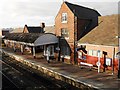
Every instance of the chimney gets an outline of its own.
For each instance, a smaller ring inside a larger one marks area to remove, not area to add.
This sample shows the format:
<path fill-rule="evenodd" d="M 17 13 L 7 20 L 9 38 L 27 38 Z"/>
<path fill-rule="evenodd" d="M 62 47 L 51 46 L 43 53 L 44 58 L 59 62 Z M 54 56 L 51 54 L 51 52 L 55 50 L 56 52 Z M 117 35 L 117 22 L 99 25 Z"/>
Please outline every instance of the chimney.
<path fill-rule="evenodd" d="M 40 27 L 41 26 L 44 30 L 45 27 L 45 23 L 41 23 Z"/>

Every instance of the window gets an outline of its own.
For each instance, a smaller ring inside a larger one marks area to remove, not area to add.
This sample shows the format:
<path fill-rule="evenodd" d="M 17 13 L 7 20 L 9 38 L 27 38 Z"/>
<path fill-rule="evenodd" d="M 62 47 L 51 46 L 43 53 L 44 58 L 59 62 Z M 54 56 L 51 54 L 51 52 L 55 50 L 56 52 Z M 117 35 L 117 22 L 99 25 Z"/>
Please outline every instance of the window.
<path fill-rule="evenodd" d="M 67 13 L 62 13 L 62 23 L 67 23 Z"/>
<path fill-rule="evenodd" d="M 102 57 L 102 51 L 100 51 L 100 57 Z M 98 52 L 97 55 L 98 57 Z"/>
<path fill-rule="evenodd" d="M 111 66 L 111 63 L 112 59 L 110 58 L 106 58 L 106 64 L 107 66 Z"/>
<path fill-rule="evenodd" d="M 61 37 L 66 38 L 64 39 L 69 39 L 69 33 L 67 29 L 63 28 L 62 30 L 61 28 Z"/>
<path fill-rule="evenodd" d="M 92 50 L 89 50 L 88 53 L 91 57 L 93 54 L 92 55 Z"/>
<path fill-rule="evenodd" d="M 88 53 L 88 55 L 98 57 L 98 50 L 89 50 Z M 100 57 L 102 57 L 102 51 L 100 51 Z"/>
<path fill-rule="evenodd" d="M 78 52 L 78 58 L 82 59 L 82 52 Z"/>
<path fill-rule="evenodd" d="M 97 56 L 98 54 L 99 53 L 95 50 L 93 50 L 93 56 Z"/>

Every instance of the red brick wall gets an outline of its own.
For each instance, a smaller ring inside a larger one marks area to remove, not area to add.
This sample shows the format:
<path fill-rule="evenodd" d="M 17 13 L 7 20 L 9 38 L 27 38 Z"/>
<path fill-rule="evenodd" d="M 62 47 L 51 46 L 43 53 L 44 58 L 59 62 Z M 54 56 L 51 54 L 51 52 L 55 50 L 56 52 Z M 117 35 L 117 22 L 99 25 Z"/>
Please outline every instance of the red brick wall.
<path fill-rule="evenodd" d="M 67 29 L 69 32 L 69 39 L 67 39 L 67 41 L 68 43 L 72 50 L 73 48 L 72 49 L 74 42 L 74 14 L 72 12 L 64 2 L 61 6 L 61 7 L 55 19 L 55 32 L 56 36 L 61 36 L 61 29 L 63 28 L 67 28 Z M 67 13 L 67 23 L 62 23 L 61 19 L 62 15 L 62 13 Z"/>
<path fill-rule="evenodd" d="M 107 52 L 107 56 L 105 57 L 111 58 L 113 61 L 113 57 L 114 49 L 115 47 L 115 55 L 118 51 L 118 47 L 116 46 L 117 47 L 110 46 L 98 45 L 86 44 L 86 48 L 87 52 L 89 50 L 98 50 Z M 89 63 L 95 65 L 96 65 L 97 60 L 98 62 L 98 57 L 96 56 L 91 56 L 87 54 L 86 60 L 84 60 L 84 62 Z M 118 59 L 116 58 L 114 58 L 114 70 L 117 71 L 118 69 Z M 101 68 L 103 68 L 103 66 L 104 60 L 103 55 L 100 60 L 101 64 Z M 108 66 L 108 69 L 111 70 L 112 70 L 112 66 Z M 79 60 L 78 58 L 79 62 L 82 61 L 83 63 L 83 60 Z"/>
<path fill-rule="evenodd" d="M 111 57 L 113 57 L 114 47 L 115 49 L 115 53 L 119 52 L 118 51 L 118 47 L 109 46 L 99 45 L 86 44 L 86 48 L 87 52 L 89 50 L 98 50 L 107 52 L 107 57 L 113 58 Z"/>
<path fill-rule="evenodd" d="M 87 22 L 84 20 L 80 20 L 79 18 L 79 21 L 77 17 L 76 16 L 75 18 L 73 13 L 64 2 L 61 6 L 61 7 L 55 19 L 55 32 L 56 36 L 61 36 L 61 29 L 63 28 L 67 28 L 67 29 L 69 32 L 69 39 L 66 39 L 72 51 L 71 57 L 70 57 L 72 62 L 73 60 L 74 62 L 74 32 L 76 32 L 76 41 L 79 34 L 80 36 L 80 29 L 83 29 L 83 25 Z M 61 19 L 62 15 L 62 13 L 67 13 L 67 23 L 62 23 Z"/>
<path fill-rule="evenodd" d="M 74 30 L 74 15 L 70 9 L 69 9 L 65 3 L 63 4 L 62 5 L 59 12 L 58 13 L 55 19 L 55 33 L 57 36 L 61 36 L 61 29 L 63 28 L 67 28 L 69 31 L 69 39 L 67 40 L 69 43 L 73 43 L 74 39 L 74 32 L 73 34 Z M 61 21 L 62 13 L 67 13 L 67 23 L 62 23 Z"/>

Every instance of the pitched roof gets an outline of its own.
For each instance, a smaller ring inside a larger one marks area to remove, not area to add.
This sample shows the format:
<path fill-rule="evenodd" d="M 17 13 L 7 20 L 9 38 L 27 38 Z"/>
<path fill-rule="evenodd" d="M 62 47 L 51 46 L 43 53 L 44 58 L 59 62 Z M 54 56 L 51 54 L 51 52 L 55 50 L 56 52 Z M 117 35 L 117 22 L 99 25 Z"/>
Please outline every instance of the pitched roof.
<path fill-rule="evenodd" d="M 83 37 L 78 41 L 81 43 L 86 43 L 90 44 L 103 45 L 114 46 L 118 46 L 118 39 L 115 37 L 119 35 L 117 34 L 120 33 L 120 31 L 118 31 L 118 15 L 111 15 L 109 16 L 105 16 L 99 17 L 99 25 Z"/>
<path fill-rule="evenodd" d="M 39 26 L 35 27 L 36 26 L 29 26 L 25 25 L 27 28 L 29 33 L 43 33 L 43 28 Z"/>
<path fill-rule="evenodd" d="M 89 21 L 87 22 L 86 23 L 83 29 L 79 29 L 79 28 L 77 29 L 81 32 L 78 36 L 78 40 L 84 36 L 94 28 L 98 25 L 98 16 L 102 16 L 97 12 L 99 11 L 96 11 L 96 10 L 85 7 L 79 5 L 73 4 L 70 3 L 65 1 L 66 2 L 64 2 L 73 13 L 78 19 L 86 19 Z"/>
<path fill-rule="evenodd" d="M 35 45 L 35 46 L 44 45 L 58 43 L 58 39 L 57 38 L 54 34 L 46 33 L 9 33 L 11 34 L 7 34 L 3 39 L 5 39 L 17 41 L 25 43 L 31 43 Z"/>
<path fill-rule="evenodd" d="M 2 39 L 6 39 L 13 40 L 17 41 L 29 43 L 33 43 L 39 36 L 44 35 L 44 33 L 33 33 L 35 34 L 31 33 L 12 33 L 8 34 L 5 36 L 6 37 Z"/>
<path fill-rule="evenodd" d="M 90 17 L 96 17 L 101 16 L 96 10 L 85 7 L 78 5 L 70 3 L 66 1 L 65 2 L 65 3 L 75 15 L 76 16 L 79 18 L 90 19 L 92 18 Z"/>

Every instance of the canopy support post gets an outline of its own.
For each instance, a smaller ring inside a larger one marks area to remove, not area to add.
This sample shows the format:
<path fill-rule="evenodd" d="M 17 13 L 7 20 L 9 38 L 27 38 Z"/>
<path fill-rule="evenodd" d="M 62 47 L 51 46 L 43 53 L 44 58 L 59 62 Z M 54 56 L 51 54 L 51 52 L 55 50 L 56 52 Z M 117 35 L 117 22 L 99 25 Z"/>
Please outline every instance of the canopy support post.
<path fill-rule="evenodd" d="M 14 47 L 13 45 L 14 52 L 16 52 L 16 44 L 17 43 L 13 42 L 14 43 Z"/>
<path fill-rule="evenodd" d="M 36 58 L 35 53 L 35 46 L 33 46 L 33 57 Z"/>
<path fill-rule="evenodd" d="M 44 57 L 46 54 L 46 45 L 44 45 Z"/>
<path fill-rule="evenodd" d="M 21 46 L 21 52 L 23 56 L 23 45 L 19 45 Z"/>

